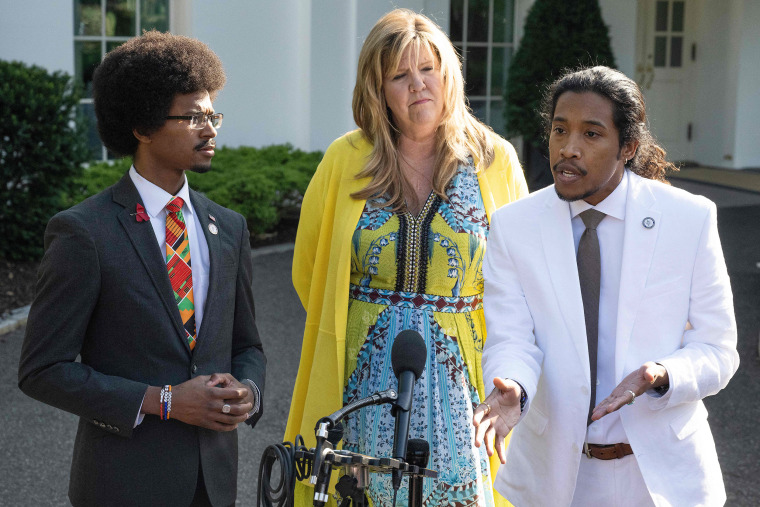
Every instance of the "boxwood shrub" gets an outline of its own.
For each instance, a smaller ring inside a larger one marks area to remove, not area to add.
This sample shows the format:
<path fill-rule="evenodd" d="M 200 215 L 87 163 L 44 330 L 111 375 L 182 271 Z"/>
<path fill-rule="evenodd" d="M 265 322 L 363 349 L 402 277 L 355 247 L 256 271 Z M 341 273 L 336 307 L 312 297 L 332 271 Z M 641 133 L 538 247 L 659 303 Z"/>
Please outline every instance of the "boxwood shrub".
<path fill-rule="evenodd" d="M 81 165 L 89 156 L 86 146 L 83 126 L 75 119 L 80 94 L 70 77 L 62 72 L 51 73 L 40 67 L 17 62 L 0 61 L 0 166 L 0 258 L 17 261 L 37 259 L 42 255 L 43 235 L 47 222 L 53 214 L 65 207 L 64 197 L 72 181 L 81 171 Z"/>

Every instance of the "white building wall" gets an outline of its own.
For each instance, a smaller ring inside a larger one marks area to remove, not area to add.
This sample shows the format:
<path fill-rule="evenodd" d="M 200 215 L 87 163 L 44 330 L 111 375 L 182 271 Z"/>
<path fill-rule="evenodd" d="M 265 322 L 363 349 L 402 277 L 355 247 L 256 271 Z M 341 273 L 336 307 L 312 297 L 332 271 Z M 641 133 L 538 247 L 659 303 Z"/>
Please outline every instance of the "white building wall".
<path fill-rule="evenodd" d="M 637 2 L 614 0 L 600 0 L 599 2 L 604 22 L 608 27 L 612 51 L 615 58 L 617 68 L 629 77 L 635 80 L 636 34 Z"/>
<path fill-rule="evenodd" d="M 224 126 L 219 135 L 219 144 L 231 146 L 260 146 L 277 143 L 290 143 L 302 149 L 310 149 L 311 73 L 309 43 L 311 35 L 311 0 L 252 1 L 248 0 L 217 0 L 213 2 L 194 0 L 192 6 L 191 35 L 208 44 L 221 58 L 227 74 L 227 84 L 215 103 L 215 109 L 225 114 Z"/>
<path fill-rule="evenodd" d="M 311 133 L 309 142 L 312 149 L 324 149 L 337 137 L 355 128 L 351 110 L 351 99 L 355 77 L 357 47 L 360 43 L 356 32 L 357 14 L 357 0 L 322 0 L 313 11 L 311 23 L 311 44 L 310 51 L 311 83 L 310 90 L 312 109 L 308 123 Z"/>
<path fill-rule="evenodd" d="M 694 74 L 694 112 L 692 146 L 693 159 L 703 165 L 729 168 L 734 167 L 735 131 L 737 108 L 737 83 L 740 43 L 741 10 L 737 1 L 723 2 L 715 2 L 711 0 L 703 0 L 697 7 L 699 20 L 696 37 L 696 56 Z"/>
<path fill-rule="evenodd" d="M 64 71 L 69 74 L 74 73 L 73 25 L 73 3 L 69 1 L 29 0 L 0 0 L 0 60 L 17 60 L 43 67 L 50 71 Z"/>
<path fill-rule="evenodd" d="M 743 0 L 740 27 L 741 34 L 739 44 L 738 79 L 737 99 L 736 136 L 734 162 L 734 167 L 741 168 L 760 168 L 760 101 L 760 3 L 756 0 Z"/>

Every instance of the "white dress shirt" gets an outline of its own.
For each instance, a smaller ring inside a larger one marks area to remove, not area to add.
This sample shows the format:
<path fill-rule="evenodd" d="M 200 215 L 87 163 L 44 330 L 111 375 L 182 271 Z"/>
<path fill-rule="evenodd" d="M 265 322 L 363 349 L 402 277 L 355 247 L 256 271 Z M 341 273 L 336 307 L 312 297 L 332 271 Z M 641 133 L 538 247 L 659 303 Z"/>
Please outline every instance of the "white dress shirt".
<path fill-rule="evenodd" d="M 597 231 L 600 247 L 601 267 L 598 340 L 596 397 L 595 405 L 608 396 L 617 385 L 615 377 L 615 356 L 618 301 L 622 264 L 625 215 L 629 175 L 627 169 L 620 183 L 609 196 L 594 207 L 583 200 L 569 202 L 572 218 L 572 225 L 576 254 L 581 236 L 586 228 L 579 214 L 589 208 L 593 208 L 608 215 L 598 224 Z M 589 426 L 587 433 L 587 443 L 596 444 L 629 443 L 618 412 L 616 411 L 603 417 Z"/>

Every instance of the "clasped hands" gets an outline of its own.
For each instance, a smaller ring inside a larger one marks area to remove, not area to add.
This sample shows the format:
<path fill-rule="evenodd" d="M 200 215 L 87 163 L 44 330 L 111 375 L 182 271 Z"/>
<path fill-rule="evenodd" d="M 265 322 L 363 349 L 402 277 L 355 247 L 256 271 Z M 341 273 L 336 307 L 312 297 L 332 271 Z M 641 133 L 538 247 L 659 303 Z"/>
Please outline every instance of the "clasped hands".
<path fill-rule="evenodd" d="M 520 399 L 521 389 L 519 384 L 513 380 L 498 377 L 493 379 L 494 389 L 480 406 L 476 408 L 473 417 L 473 424 L 476 429 L 475 445 L 479 447 L 485 442 L 487 454 L 491 457 L 496 450 L 502 464 L 506 463 L 506 449 L 504 440 L 520 419 Z M 631 395 L 631 391 L 637 397 L 649 390 L 668 383 L 668 372 L 662 365 L 652 362 L 648 362 L 625 377 L 612 392 L 593 409 L 592 420 L 596 421 L 630 403 L 635 399 Z"/>
<path fill-rule="evenodd" d="M 240 383 L 230 373 L 215 373 L 211 375 L 199 376 L 172 387 L 172 403 L 170 417 L 188 424 L 198 426 L 217 431 L 231 431 L 248 418 L 248 413 L 253 409 L 254 395 L 248 387 Z M 159 387 L 150 386 L 146 392 L 145 400 L 143 404 L 143 412 L 151 414 L 159 414 Z"/>

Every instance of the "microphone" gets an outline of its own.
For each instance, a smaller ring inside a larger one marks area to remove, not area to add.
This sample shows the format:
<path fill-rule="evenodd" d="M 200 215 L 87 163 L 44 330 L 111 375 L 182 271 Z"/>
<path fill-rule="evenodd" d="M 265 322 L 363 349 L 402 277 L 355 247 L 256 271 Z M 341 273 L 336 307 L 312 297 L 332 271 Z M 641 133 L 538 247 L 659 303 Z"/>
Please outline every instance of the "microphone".
<path fill-rule="evenodd" d="M 408 441 L 408 447 L 406 456 L 406 460 L 409 465 L 413 465 L 421 469 L 426 468 L 429 457 L 429 445 L 427 441 L 423 439 L 412 439 Z M 409 506 L 422 507 L 423 503 L 423 477 L 420 473 L 410 476 L 409 483 Z"/>
<path fill-rule="evenodd" d="M 408 438 L 411 405 L 415 381 L 419 378 L 425 368 L 427 353 L 425 342 L 419 333 L 413 330 L 405 330 L 397 335 L 391 350 L 391 361 L 394 373 L 398 379 L 398 399 L 391 412 L 395 417 L 395 429 L 393 453 L 393 458 L 401 461 L 405 461 Z M 394 469 L 392 473 L 392 482 L 394 490 L 398 490 L 401 482 L 402 474 L 401 469 Z"/>

